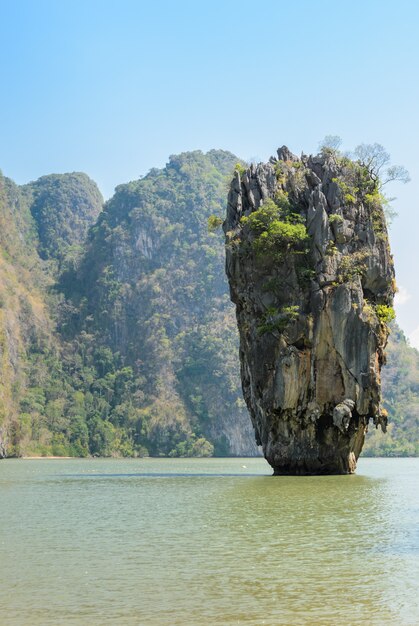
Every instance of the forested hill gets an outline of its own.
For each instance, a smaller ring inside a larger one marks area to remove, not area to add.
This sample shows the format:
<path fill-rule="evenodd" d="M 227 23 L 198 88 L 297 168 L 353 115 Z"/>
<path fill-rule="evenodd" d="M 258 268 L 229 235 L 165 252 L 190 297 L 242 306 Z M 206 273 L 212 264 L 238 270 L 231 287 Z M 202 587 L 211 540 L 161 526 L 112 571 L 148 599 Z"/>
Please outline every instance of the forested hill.
<path fill-rule="evenodd" d="M 84 174 L 49 175 L 20 188 L 7 178 L 0 177 L 0 456 L 43 454 L 66 455 L 203 455 L 256 454 L 250 420 L 242 399 L 238 368 L 236 324 L 224 273 L 224 243 L 221 231 L 208 231 L 208 218 L 212 215 L 224 218 L 227 189 L 237 158 L 229 152 L 214 150 L 204 154 L 198 151 L 172 156 L 164 169 L 153 169 L 144 178 L 118 187 L 99 215 L 102 200 L 95 184 Z M 388 435 L 371 434 L 365 449 L 367 454 L 418 454 L 419 392 L 419 353 L 408 347 L 401 332 L 394 327 L 388 350 L 389 365 L 382 373 L 390 426 Z"/>
<path fill-rule="evenodd" d="M 93 373 L 94 383 L 89 389 L 98 408 L 86 417 L 90 430 L 96 423 L 98 432 L 96 439 L 91 438 L 90 453 L 105 454 L 119 452 L 179 455 L 190 454 L 251 454 L 257 452 L 249 419 L 242 400 L 237 363 L 237 343 L 234 314 L 229 302 L 224 274 L 224 255 L 222 235 L 208 233 L 208 219 L 211 214 L 223 215 L 228 181 L 237 159 L 231 152 L 211 151 L 206 154 L 197 151 L 172 157 L 163 170 L 153 169 L 145 178 L 117 187 L 114 197 L 106 204 L 96 226 L 92 228 L 84 257 L 77 272 L 63 276 L 62 284 L 67 296 L 67 309 L 59 327 L 68 344 L 76 342 L 84 357 L 76 374 L 82 381 L 86 368 Z M 103 419 L 108 424 L 106 434 L 101 431 Z"/>
<path fill-rule="evenodd" d="M 66 434 L 61 427 L 63 410 L 72 394 L 71 379 L 62 370 L 61 343 L 56 331 L 55 315 L 58 298 L 51 293 L 56 272 L 55 263 L 43 260 L 48 240 L 52 257 L 63 259 L 66 222 L 65 212 L 72 204 L 73 222 L 79 222 L 79 229 L 66 239 L 68 244 L 83 245 L 91 216 L 98 213 L 100 195 L 95 184 L 85 175 L 63 175 L 46 177 L 22 187 L 0 174 L 0 456 L 54 451 L 54 441 L 66 440 Z M 93 189 L 96 196 L 90 206 L 81 205 L 74 200 Z M 42 197 L 34 190 L 43 188 Z M 51 182 L 50 194 L 46 189 Z M 57 451 L 66 451 L 58 446 Z"/>
<path fill-rule="evenodd" d="M 37 228 L 38 240 L 38 252 L 42 259 L 54 259 L 61 264 L 67 256 L 78 254 L 80 246 L 84 244 L 89 227 L 95 223 L 102 209 L 103 198 L 95 182 L 83 173 L 72 173 L 47 175 L 22 187 L 21 191 L 25 195 Z"/>

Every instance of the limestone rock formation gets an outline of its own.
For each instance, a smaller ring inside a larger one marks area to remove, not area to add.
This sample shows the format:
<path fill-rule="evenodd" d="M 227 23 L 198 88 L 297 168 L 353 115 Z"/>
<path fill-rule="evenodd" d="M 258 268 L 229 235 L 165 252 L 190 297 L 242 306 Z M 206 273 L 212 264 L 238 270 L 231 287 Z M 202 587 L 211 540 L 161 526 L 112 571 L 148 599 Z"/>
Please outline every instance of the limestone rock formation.
<path fill-rule="evenodd" d="M 242 387 L 258 441 L 275 474 L 353 473 L 370 419 L 385 430 L 386 414 L 380 408 L 380 373 L 388 332 L 387 324 L 393 316 L 392 302 L 395 288 L 393 264 L 376 175 L 365 166 L 325 148 L 320 155 L 298 158 L 284 146 L 267 164 L 253 165 L 245 171 L 238 167 L 231 185 L 224 229 L 226 236 L 226 266 L 232 300 L 235 304 L 239 331 Z"/>

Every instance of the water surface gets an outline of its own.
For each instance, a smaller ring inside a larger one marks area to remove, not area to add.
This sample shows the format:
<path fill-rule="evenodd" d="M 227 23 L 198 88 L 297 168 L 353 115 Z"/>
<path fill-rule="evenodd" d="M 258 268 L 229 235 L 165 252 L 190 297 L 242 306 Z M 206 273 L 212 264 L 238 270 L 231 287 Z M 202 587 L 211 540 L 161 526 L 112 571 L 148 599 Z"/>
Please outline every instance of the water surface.
<path fill-rule="evenodd" d="M 71 625 L 166 625 L 233 624 L 285 626 L 419 625 L 419 459 L 361 459 L 357 475 L 329 477 L 274 477 L 263 459 L 135 459 L 131 460 L 7 460 L 0 463 L 0 613 L 3 626 Z"/>

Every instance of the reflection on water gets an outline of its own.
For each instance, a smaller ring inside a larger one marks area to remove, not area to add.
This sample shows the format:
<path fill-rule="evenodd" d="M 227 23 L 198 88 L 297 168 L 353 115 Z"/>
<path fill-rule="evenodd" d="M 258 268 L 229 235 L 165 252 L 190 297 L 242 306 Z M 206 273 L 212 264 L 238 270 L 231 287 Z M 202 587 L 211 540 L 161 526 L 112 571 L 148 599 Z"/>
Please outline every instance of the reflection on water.
<path fill-rule="evenodd" d="M 418 581 L 419 577 L 419 505 L 417 497 L 419 459 L 361 460 L 357 476 L 270 477 L 270 469 L 262 459 L 143 460 L 3 461 L 0 465 L 0 616 L 6 625 L 90 624 L 145 625 L 216 624 L 337 626 L 342 625 L 419 625 Z"/>

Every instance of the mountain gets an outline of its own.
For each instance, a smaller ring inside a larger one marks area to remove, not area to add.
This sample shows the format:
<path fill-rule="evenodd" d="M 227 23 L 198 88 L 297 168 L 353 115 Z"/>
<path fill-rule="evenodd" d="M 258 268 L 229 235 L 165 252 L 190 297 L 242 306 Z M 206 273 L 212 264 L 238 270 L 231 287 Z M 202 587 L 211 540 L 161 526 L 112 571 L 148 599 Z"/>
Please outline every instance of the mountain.
<path fill-rule="evenodd" d="M 0 176 L 0 456 L 41 455 L 87 456 L 257 454 L 250 418 L 244 405 L 240 383 L 236 323 L 224 273 L 224 238 L 220 230 L 208 229 L 208 216 L 213 227 L 224 216 L 227 192 L 238 157 L 218 149 L 205 154 L 198 151 L 172 156 L 164 168 L 151 170 L 144 178 L 119 186 L 101 213 L 95 184 L 82 174 L 52 175 L 20 187 L 5 177 Z M 388 365 L 383 371 L 383 386 L 392 384 L 392 401 L 384 403 L 389 412 L 389 433 L 376 441 L 375 428 L 366 440 L 366 453 L 371 454 L 370 437 L 376 454 L 412 453 L 412 446 L 403 444 L 417 442 L 419 369 L 406 376 L 417 355 L 396 328 L 390 338 Z M 74 233 L 65 229 L 68 222 L 80 224 Z"/>
<path fill-rule="evenodd" d="M 22 408 L 29 387 L 41 389 L 44 384 L 44 376 L 50 377 L 51 371 L 48 361 L 56 346 L 56 341 L 53 335 L 53 325 L 47 300 L 47 291 L 51 281 L 37 253 L 38 239 L 36 228 L 27 199 L 21 189 L 9 179 L 0 174 L 0 456 L 19 454 L 19 442 L 32 439 L 32 425 L 26 417 Z"/>
<path fill-rule="evenodd" d="M 228 179 L 238 158 L 227 152 L 214 150 L 204 154 L 198 151 L 171 157 L 165 169 L 154 169 L 143 179 L 119 186 L 91 231 L 85 255 L 76 273 L 63 276 L 62 284 L 69 300 L 60 330 L 67 341 L 83 347 L 84 361 L 78 372 L 81 381 L 84 377 L 83 368 L 91 368 L 95 380 L 88 392 L 102 399 L 99 411 L 87 416 L 89 428 L 101 428 L 105 418 L 109 436 L 117 442 L 124 438 L 126 452 L 173 455 L 194 454 L 252 454 L 256 452 L 249 421 L 242 399 L 236 360 L 237 343 L 233 310 L 229 304 L 224 275 L 224 257 L 221 233 L 213 234 L 207 229 L 210 214 L 223 215 Z M 90 451 L 99 454 L 121 451 L 121 447 L 98 436 Z"/>
<path fill-rule="evenodd" d="M 57 268 L 52 259 L 62 262 L 70 249 L 83 244 L 88 227 L 98 214 L 101 198 L 96 186 L 85 174 L 49 175 L 22 187 L 0 174 L 0 457 L 36 453 L 62 453 L 67 451 L 61 443 L 68 440 L 63 415 L 71 413 L 71 398 L 75 391 L 71 383 L 71 377 L 63 371 L 61 342 L 56 330 L 56 313 L 60 297 L 53 289 Z M 80 452 L 76 445 L 72 452 Z"/>
<path fill-rule="evenodd" d="M 44 176 L 22 187 L 21 191 L 26 197 L 37 228 L 39 256 L 43 259 L 53 259 L 61 263 L 65 257 L 74 252 L 80 246 L 84 244 L 89 227 L 95 223 L 102 209 L 103 198 L 95 182 L 83 173 L 75 173 L 53 174 Z"/>

